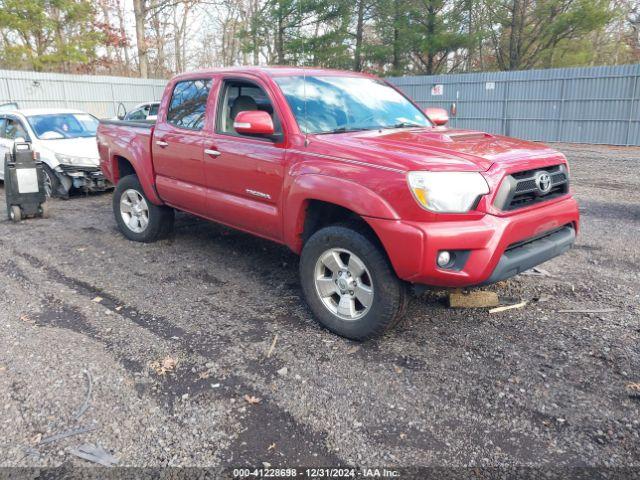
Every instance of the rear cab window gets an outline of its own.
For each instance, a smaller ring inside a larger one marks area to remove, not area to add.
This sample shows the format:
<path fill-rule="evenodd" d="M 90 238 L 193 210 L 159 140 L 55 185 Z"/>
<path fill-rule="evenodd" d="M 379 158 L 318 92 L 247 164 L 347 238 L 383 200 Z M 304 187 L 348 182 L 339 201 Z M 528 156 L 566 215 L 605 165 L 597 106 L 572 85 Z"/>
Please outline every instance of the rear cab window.
<path fill-rule="evenodd" d="M 205 121 L 205 115 L 208 97 L 212 84 L 212 79 L 191 79 L 177 82 L 174 87 L 166 116 L 166 122 L 178 128 L 198 131 L 203 129 Z"/>

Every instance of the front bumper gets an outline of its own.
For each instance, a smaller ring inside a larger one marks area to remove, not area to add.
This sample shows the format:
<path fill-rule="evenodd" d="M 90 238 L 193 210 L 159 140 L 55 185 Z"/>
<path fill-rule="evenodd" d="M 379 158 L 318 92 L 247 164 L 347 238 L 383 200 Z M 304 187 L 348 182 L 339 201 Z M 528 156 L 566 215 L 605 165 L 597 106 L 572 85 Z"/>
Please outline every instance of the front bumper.
<path fill-rule="evenodd" d="M 69 179 L 69 184 L 67 191 L 71 187 L 81 190 L 91 192 L 100 191 L 104 191 L 112 186 L 100 170 L 99 167 L 79 167 L 67 165 L 60 165 L 60 173 Z"/>
<path fill-rule="evenodd" d="M 465 287 L 493 283 L 508 278 L 565 252 L 569 249 L 575 240 L 579 222 L 578 206 L 574 198 L 568 197 L 528 211 L 504 216 L 486 215 L 479 219 L 473 220 L 420 223 L 371 218 L 365 218 L 381 240 L 397 274 L 401 279 L 414 283 L 443 287 Z M 462 262 L 453 268 L 440 268 L 436 262 L 438 253 L 444 250 L 458 252 Z"/>
<path fill-rule="evenodd" d="M 511 246 L 504 252 L 492 274 L 483 284 L 489 284 L 498 282 L 514 276 L 564 253 L 569 250 L 575 241 L 576 235 L 575 228 L 571 225 L 565 225 L 565 226 L 536 238 Z"/>

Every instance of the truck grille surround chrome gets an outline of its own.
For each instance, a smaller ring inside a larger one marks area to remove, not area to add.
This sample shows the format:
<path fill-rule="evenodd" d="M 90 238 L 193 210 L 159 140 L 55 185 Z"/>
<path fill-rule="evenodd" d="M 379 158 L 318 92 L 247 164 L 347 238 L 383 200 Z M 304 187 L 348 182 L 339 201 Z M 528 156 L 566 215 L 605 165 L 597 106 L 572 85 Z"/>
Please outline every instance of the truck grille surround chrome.
<path fill-rule="evenodd" d="M 568 174 L 565 164 L 551 166 L 512 173 L 504 178 L 494 201 L 494 206 L 503 211 L 511 211 L 535 204 L 551 200 L 569 193 L 569 181 Z"/>

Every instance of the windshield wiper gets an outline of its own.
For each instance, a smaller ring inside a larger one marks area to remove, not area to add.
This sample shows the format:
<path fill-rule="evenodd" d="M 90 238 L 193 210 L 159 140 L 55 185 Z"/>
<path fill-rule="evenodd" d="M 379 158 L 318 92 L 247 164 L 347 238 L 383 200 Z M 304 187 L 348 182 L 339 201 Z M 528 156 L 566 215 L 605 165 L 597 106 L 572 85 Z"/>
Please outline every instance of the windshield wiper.
<path fill-rule="evenodd" d="M 328 131 L 324 131 L 316 133 L 317 134 L 330 134 L 341 133 L 352 132 L 370 130 L 373 128 L 366 128 L 362 127 L 358 128 L 347 128 L 343 126 Z"/>
<path fill-rule="evenodd" d="M 389 126 L 382 127 L 380 128 L 388 129 L 401 128 L 405 128 L 424 127 L 424 125 L 408 122 L 402 122 Z"/>

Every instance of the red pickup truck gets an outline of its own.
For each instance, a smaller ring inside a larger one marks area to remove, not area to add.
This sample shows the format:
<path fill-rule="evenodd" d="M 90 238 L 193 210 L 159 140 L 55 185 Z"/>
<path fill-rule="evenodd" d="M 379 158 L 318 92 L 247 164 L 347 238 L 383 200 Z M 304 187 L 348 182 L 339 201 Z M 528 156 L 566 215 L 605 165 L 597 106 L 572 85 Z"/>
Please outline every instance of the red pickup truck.
<path fill-rule="evenodd" d="M 176 76 L 166 86 L 155 123 L 102 120 L 97 133 L 102 172 L 117 186 L 113 196 L 113 210 L 120 230 L 132 241 L 150 242 L 170 234 L 176 208 L 283 244 L 302 256 L 299 269 L 303 292 L 314 315 L 328 330 L 359 341 L 379 334 L 401 318 L 409 284 L 443 287 L 467 287 L 501 281 L 567 251 L 575 241 L 579 219 L 578 207 L 569 190 L 569 169 L 564 155 L 543 145 L 485 133 L 446 128 L 447 114 L 443 109 L 422 110 L 394 87 L 373 76 L 331 70 L 288 68 L 244 68 L 202 71 Z"/>

